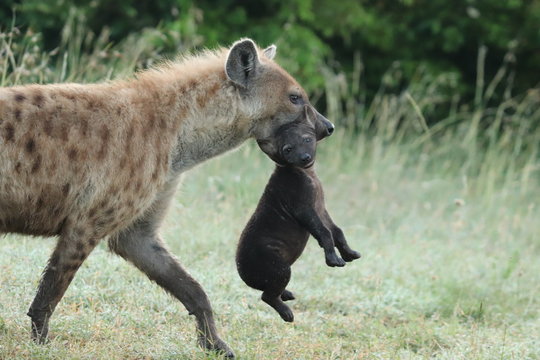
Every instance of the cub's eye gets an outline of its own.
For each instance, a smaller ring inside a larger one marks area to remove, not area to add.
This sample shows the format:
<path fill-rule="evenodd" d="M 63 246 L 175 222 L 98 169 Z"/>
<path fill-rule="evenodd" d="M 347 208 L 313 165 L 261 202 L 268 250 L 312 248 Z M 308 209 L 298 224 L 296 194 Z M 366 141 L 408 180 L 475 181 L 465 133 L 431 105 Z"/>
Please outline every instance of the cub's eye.
<path fill-rule="evenodd" d="M 304 142 L 307 143 L 311 142 L 313 140 L 310 138 L 304 138 Z"/>
<path fill-rule="evenodd" d="M 301 97 L 301 96 L 295 94 L 291 94 L 290 96 L 289 94 L 289 98 L 291 102 L 291 103 L 295 104 L 299 104 L 300 103 L 302 98 Z"/>
<path fill-rule="evenodd" d="M 286 153 L 290 153 L 292 150 L 292 146 L 288 145 L 286 145 L 285 147 L 284 145 L 283 152 Z"/>

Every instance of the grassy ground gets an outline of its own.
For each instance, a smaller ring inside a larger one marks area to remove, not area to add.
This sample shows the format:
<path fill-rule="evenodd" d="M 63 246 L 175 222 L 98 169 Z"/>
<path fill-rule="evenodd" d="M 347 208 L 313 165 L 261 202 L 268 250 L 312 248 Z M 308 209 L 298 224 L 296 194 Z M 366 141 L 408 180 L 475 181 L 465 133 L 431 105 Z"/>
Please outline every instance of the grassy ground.
<path fill-rule="evenodd" d="M 328 207 L 336 222 L 342 226 L 352 246 L 362 252 L 363 258 L 340 269 L 326 267 L 322 252 L 312 240 L 302 258 L 294 266 L 290 287 L 298 297 L 291 303 L 297 319 L 293 325 L 284 323 L 275 312 L 259 300 L 259 293 L 246 287 L 235 273 L 234 254 L 236 241 L 272 169 L 272 164 L 253 146 L 249 145 L 191 171 L 186 177 L 164 226 L 163 235 L 173 251 L 206 289 L 217 312 L 222 335 L 243 359 L 540 359 L 539 331 L 540 262 L 538 187 L 521 194 L 518 189 L 502 188 L 491 198 L 476 196 L 462 177 L 429 173 L 402 163 L 403 154 L 397 148 L 380 154 L 375 162 L 339 133 L 320 144 L 318 171 L 326 188 Z M 41 270 L 54 243 L 52 239 L 8 236 L 0 241 L 0 358 L 159 358 L 204 359 L 208 357 L 195 346 L 193 320 L 179 304 L 123 260 L 108 253 L 102 243 L 83 266 L 60 304 L 51 324 L 52 342 L 39 347 L 29 340 L 29 320 L 25 314 L 34 294 Z"/>
<path fill-rule="evenodd" d="M 234 258 L 236 240 L 254 207 L 274 166 L 252 143 L 188 172 L 163 228 L 163 237 L 177 256 L 206 289 L 216 311 L 221 334 L 242 359 L 540 359 L 540 261 L 540 194 L 538 152 L 540 136 L 536 126 L 540 97 L 536 90 L 523 99 L 508 98 L 494 109 L 482 106 L 482 94 L 489 95 L 492 81 L 485 92 L 479 91 L 477 108 L 466 111 L 455 110 L 433 128 L 427 128 L 421 112 L 437 100 L 436 86 L 432 84 L 410 88 L 403 96 L 379 95 L 365 112 L 355 108 L 354 97 L 348 96 L 347 114 L 339 114 L 339 99 L 327 102 L 333 119 L 353 119 L 365 115 L 362 124 L 372 124 L 353 139 L 342 130 L 320 144 L 317 169 L 325 187 L 329 211 L 345 232 L 352 247 L 362 252 L 363 258 L 340 269 L 325 267 L 322 251 L 313 240 L 294 267 L 290 288 L 298 298 L 290 304 L 296 316 L 293 324 L 284 323 L 275 312 L 259 299 L 260 293 L 245 286 L 236 273 Z M 81 268 L 51 320 L 51 343 L 40 347 L 29 340 L 29 318 L 25 315 L 37 287 L 39 278 L 55 240 L 8 235 L 0 239 L 0 359 L 215 359 L 195 346 L 194 322 L 182 306 L 130 265 L 107 252 L 105 244 L 100 244 Z M 31 38 L 18 42 L 2 36 L 0 46 L 8 56 L 1 64 L 2 84 L 60 81 L 90 81 L 130 72 L 141 53 L 150 52 L 146 47 L 127 44 L 136 54 L 130 57 L 127 51 L 78 55 L 77 40 L 65 39 L 57 67 L 50 67 L 50 55 L 36 51 Z"/>

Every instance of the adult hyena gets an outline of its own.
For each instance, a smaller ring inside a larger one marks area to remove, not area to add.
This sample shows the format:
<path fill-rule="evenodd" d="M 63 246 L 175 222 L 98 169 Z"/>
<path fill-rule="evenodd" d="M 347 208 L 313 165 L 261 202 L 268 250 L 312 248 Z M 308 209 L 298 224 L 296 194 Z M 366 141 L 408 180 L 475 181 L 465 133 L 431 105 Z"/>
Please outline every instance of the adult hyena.
<path fill-rule="evenodd" d="M 187 273 L 167 250 L 158 235 L 158 230 L 181 173 L 201 162 L 233 148 L 249 138 L 264 140 L 282 125 L 302 118 L 304 104 L 311 106 L 305 93 L 298 83 L 272 60 L 276 50 L 275 45 L 261 51 L 251 39 L 241 39 L 229 48 L 194 56 L 138 74 L 135 79 L 90 85 L 64 84 L 19 86 L 0 89 L 0 232 L 60 237 L 44 271 L 36 296 L 29 309 L 33 338 L 41 342 L 47 337 L 49 319 L 81 264 L 102 238 L 109 237 L 109 248 L 133 264 L 184 304 L 187 310 L 196 317 L 200 345 L 233 356 L 232 350 L 218 337 L 210 303 L 202 287 Z M 334 126 L 317 112 L 316 127 L 328 136 Z"/>

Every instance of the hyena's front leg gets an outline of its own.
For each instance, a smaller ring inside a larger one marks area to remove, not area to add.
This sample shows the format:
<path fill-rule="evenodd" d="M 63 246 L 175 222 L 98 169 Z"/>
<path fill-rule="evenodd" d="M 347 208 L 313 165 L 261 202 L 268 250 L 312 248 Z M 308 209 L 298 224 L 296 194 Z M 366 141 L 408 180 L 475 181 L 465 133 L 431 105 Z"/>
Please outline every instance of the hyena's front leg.
<path fill-rule="evenodd" d="M 212 309 L 208 298 L 200 284 L 189 275 L 169 252 L 151 228 L 145 224 L 138 224 L 123 232 L 109 241 L 110 249 L 132 263 L 151 279 L 183 303 L 190 314 L 196 316 L 199 343 L 201 347 L 222 353 L 228 358 L 233 358 L 234 354 L 227 344 L 218 337 Z"/>
<path fill-rule="evenodd" d="M 96 245 L 98 241 L 90 237 L 86 236 L 82 230 L 76 229 L 73 231 L 69 230 L 64 231 L 59 240 L 55 249 L 52 254 L 44 271 L 41 279 L 37 293 L 29 309 L 28 314 L 31 318 L 32 330 L 32 338 L 40 343 L 45 342 L 48 331 L 48 322 L 56 306 L 63 296 L 78 269 Z"/>

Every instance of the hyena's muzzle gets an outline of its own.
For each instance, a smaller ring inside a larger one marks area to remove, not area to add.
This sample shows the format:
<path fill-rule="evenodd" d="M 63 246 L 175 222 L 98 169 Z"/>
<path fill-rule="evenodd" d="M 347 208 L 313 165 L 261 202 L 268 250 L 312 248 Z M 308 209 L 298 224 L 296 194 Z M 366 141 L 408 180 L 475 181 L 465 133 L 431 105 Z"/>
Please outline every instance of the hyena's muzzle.
<path fill-rule="evenodd" d="M 307 121 L 309 121 L 314 125 L 317 141 L 321 140 L 329 136 L 333 133 L 335 128 L 333 123 L 328 120 L 327 118 L 322 115 L 310 104 L 306 104 L 304 107 L 304 115 Z"/>
<path fill-rule="evenodd" d="M 331 135 L 333 133 L 335 128 L 333 123 L 331 122 L 325 117 L 315 110 L 316 116 L 316 129 L 319 128 L 319 130 L 317 133 L 319 140 Z"/>

